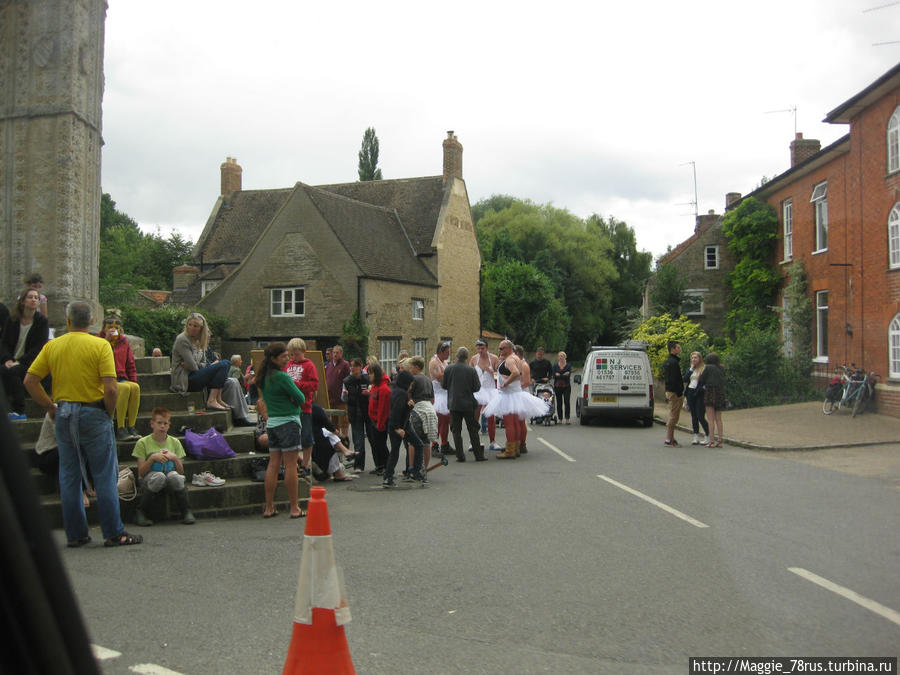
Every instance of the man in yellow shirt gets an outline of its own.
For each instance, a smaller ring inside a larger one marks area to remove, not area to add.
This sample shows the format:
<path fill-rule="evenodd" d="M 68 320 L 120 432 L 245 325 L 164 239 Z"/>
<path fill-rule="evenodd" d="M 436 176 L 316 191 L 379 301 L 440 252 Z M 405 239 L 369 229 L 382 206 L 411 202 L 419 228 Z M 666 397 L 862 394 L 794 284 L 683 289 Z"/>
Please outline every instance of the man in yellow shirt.
<path fill-rule="evenodd" d="M 67 333 L 48 342 L 29 368 L 24 381 L 25 387 L 36 402 L 44 408 L 55 421 L 55 430 L 59 448 L 59 478 L 64 527 L 69 547 L 81 546 L 91 541 L 81 491 L 82 472 L 80 455 L 85 458 L 91 471 L 97 495 L 101 529 L 107 547 L 142 543 L 142 535 L 132 535 L 125 531 L 120 515 L 117 485 L 118 467 L 114 425 L 117 397 L 117 386 L 114 360 L 109 342 L 88 332 L 92 320 L 90 304 L 76 300 L 66 307 Z M 40 383 L 48 374 L 52 376 L 52 400 L 47 395 Z"/>

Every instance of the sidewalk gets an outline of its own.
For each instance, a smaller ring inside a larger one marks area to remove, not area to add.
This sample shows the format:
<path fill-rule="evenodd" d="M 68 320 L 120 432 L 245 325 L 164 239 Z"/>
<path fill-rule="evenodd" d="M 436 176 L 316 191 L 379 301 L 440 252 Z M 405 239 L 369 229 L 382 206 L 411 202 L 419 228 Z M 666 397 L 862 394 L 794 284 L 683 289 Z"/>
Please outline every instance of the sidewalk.
<path fill-rule="evenodd" d="M 814 401 L 786 405 L 724 411 L 723 415 L 724 439 L 727 444 L 759 450 L 810 450 L 835 447 L 876 445 L 900 443 L 900 418 L 868 413 L 852 418 L 849 410 L 844 409 L 827 416 L 822 413 L 822 401 Z M 676 438 L 683 445 L 690 443 L 690 436 L 685 437 L 684 432 L 691 434 L 691 419 L 689 411 L 681 410 Z M 668 410 L 664 400 L 655 406 L 655 416 L 658 423 L 665 424 L 668 418 Z"/>

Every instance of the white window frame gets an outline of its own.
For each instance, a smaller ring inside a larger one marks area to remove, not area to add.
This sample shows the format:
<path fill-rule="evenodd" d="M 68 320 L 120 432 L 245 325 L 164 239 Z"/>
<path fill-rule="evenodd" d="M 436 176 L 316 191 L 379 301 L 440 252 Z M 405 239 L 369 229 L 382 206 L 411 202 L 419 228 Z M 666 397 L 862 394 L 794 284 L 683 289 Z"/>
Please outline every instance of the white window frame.
<path fill-rule="evenodd" d="M 710 245 L 704 247 L 704 269 L 710 270 L 711 269 L 719 269 L 720 262 L 719 251 L 719 245 Z M 714 260 L 714 264 L 710 266 L 710 253 L 712 253 Z"/>
<path fill-rule="evenodd" d="M 900 106 L 898 106 L 889 120 L 887 127 L 887 170 L 889 174 L 900 170 Z"/>
<path fill-rule="evenodd" d="M 793 256 L 793 220 L 792 207 L 793 205 L 792 198 L 788 198 L 782 203 L 783 219 L 783 260 L 792 260 Z"/>
<path fill-rule="evenodd" d="M 888 221 L 889 267 L 893 269 L 900 267 L 900 201 L 891 210 Z"/>
<path fill-rule="evenodd" d="M 708 288 L 703 289 L 686 289 L 683 294 L 685 299 L 690 297 L 699 299 L 699 308 L 695 311 L 686 311 L 683 301 L 682 308 L 682 313 L 686 316 L 701 316 L 705 315 L 705 309 L 704 294 L 708 292 Z"/>
<path fill-rule="evenodd" d="M 814 361 L 828 363 L 828 290 L 822 291 L 817 291 L 815 295 L 816 301 L 816 357 Z"/>
<path fill-rule="evenodd" d="M 889 377 L 894 378 L 900 378 L 900 314 L 896 314 L 889 325 Z"/>
<path fill-rule="evenodd" d="M 424 299 L 418 298 L 412 298 L 412 320 L 424 320 L 424 312 L 425 304 Z"/>
<path fill-rule="evenodd" d="M 299 286 L 294 287 L 284 287 L 270 288 L 270 316 L 275 318 L 288 317 L 305 317 L 305 287 Z M 291 305 L 291 312 L 283 311 L 287 302 Z M 301 309 L 300 313 L 296 311 L 299 302 Z M 298 292 L 301 296 L 299 301 L 297 299 Z"/>
<path fill-rule="evenodd" d="M 412 340 L 413 346 L 413 356 L 420 356 L 424 358 L 426 357 L 426 347 L 427 343 L 425 338 L 417 338 Z"/>
<path fill-rule="evenodd" d="M 816 248 L 815 252 L 823 251 L 828 249 L 828 219 L 827 196 L 827 180 L 815 185 L 810 201 L 813 204 L 815 213 L 815 242 Z"/>
<path fill-rule="evenodd" d="M 217 286 L 221 282 L 218 280 L 202 280 L 201 283 L 201 297 L 204 297 Z"/>
<path fill-rule="evenodd" d="M 379 361 L 384 373 L 389 377 L 393 368 L 397 363 L 398 356 L 400 348 L 400 338 L 379 339 L 380 348 L 379 349 Z"/>

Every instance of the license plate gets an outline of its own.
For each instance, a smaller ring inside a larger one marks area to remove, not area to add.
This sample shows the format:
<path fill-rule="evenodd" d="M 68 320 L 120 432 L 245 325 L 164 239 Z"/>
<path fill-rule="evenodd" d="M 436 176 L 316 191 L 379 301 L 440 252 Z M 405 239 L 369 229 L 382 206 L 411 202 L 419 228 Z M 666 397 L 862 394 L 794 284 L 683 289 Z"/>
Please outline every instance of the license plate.
<path fill-rule="evenodd" d="M 592 397 L 592 403 L 614 403 L 618 400 L 616 396 L 606 396 L 594 394 Z"/>

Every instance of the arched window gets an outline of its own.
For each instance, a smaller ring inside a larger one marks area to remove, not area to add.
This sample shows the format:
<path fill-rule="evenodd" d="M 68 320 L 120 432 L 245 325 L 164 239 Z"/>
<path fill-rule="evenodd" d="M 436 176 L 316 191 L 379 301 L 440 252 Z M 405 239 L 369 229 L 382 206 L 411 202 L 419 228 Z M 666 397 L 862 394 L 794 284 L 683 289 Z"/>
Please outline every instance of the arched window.
<path fill-rule="evenodd" d="M 888 221 L 889 267 L 894 268 L 900 267 L 900 203 L 896 203 L 890 212 Z"/>
<path fill-rule="evenodd" d="M 888 173 L 894 172 L 900 170 L 900 107 L 898 107 L 891 116 L 887 128 L 887 157 Z"/>
<path fill-rule="evenodd" d="M 893 318 L 890 324 L 889 331 L 889 366 L 890 372 L 889 376 L 892 378 L 900 378 L 900 313 Z"/>

